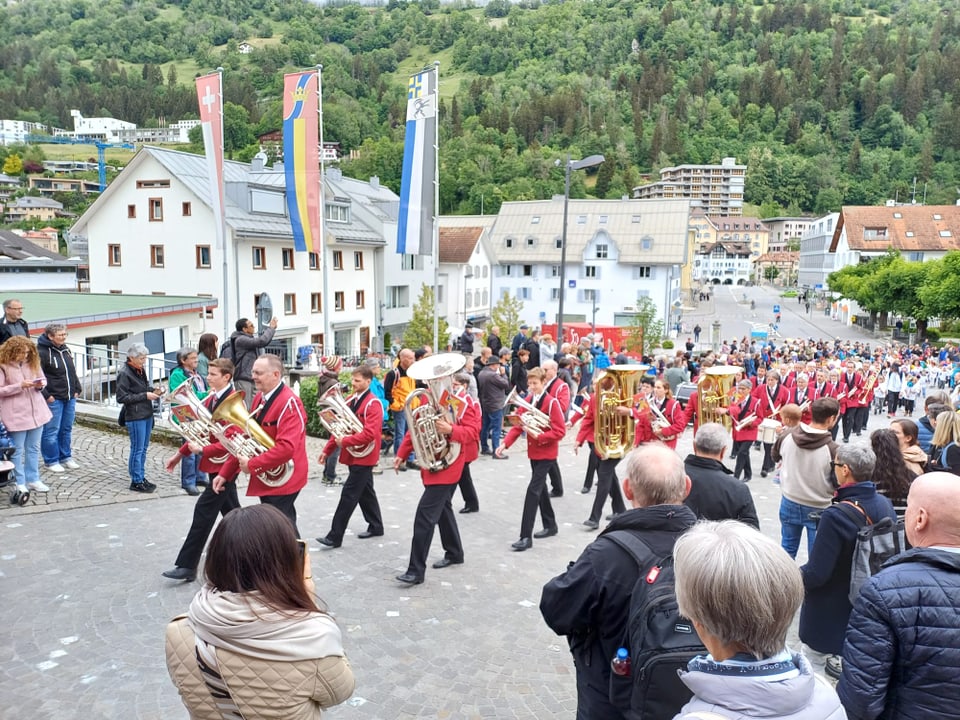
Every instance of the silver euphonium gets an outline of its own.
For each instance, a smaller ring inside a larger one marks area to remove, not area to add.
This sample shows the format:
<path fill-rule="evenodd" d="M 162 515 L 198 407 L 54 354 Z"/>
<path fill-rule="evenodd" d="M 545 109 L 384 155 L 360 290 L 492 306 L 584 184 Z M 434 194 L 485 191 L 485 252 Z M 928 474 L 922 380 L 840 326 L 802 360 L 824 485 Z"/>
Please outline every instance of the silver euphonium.
<path fill-rule="evenodd" d="M 181 405 L 189 407 L 196 416 L 196 420 L 179 420 L 179 422 L 172 422 L 173 428 L 189 442 L 202 446 L 209 445 L 216 429 L 211 414 L 204 404 L 196 395 L 190 386 L 188 381 L 178 386 L 169 396 L 172 406 Z"/>
<path fill-rule="evenodd" d="M 425 469 L 435 472 L 445 469 L 454 463 L 460 455 L 461 446 L 437 431 L 436 422 L 443 418 L 452 423 L 455 419 L 448 409 L 441 404 L 444 393 L 453 395 L 452 376 L 466 365 L 464 356 L 458 353 L 444 353 L 427 357 L 412 364 L 407 370 L 407 377 L 426 384 L 426 389 L 416 389 L 408 395 L 404 407 L 408 428 L 418 464 Z"/>
<path fill-rule="evenodd" d="M 531 403 L 522 397 L 515 387 L 508 396 L 503 407 L 506 408 L 511 405 L 521 408 L 526 412 L 507 417 L 516 417 L 518 422 L 522 425 L 524 429 L 539 434 L 549 429 L 551 425 L 549 416 L 537 408 Z"/>
<path fill-rule="evenodd" d="M 321 423 L 334 438 L 340 440 L 344 437 L 358 433 L 363 431 L 364 427 L 343 396 L 338 385 L 334 385 L 323 394 L 317 401 L 320 412 L 318 417 Z M 351 447 L 348 451 L 355 457 L 364 457 L 374 450 L 379 439 L 361 447 Z M 324 411 L 329 411 L 326 415 Z"/>

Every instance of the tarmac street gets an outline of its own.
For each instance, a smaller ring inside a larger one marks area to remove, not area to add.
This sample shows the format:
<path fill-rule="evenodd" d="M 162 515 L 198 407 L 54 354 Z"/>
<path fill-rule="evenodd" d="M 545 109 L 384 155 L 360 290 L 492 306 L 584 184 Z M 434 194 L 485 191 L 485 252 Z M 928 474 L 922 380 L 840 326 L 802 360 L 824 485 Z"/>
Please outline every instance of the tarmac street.
<path fill-rule="evenodd" d="M 319 441 L 309 439 L 310 482 L 297 501 L 300 529 L 309 540 L 317 590 L 343 629 L 345 647 L 358 679 L 354 698 L 329 712 L 333 718 L 571 718 L 576 706 L 574 670 L 564 638 L 555 636 L 543 623 L 538 608 L 541 586 L 564 569 L 596 535 L 580 525 L 588 516 L 593 494 L 580 494 L 587 455 L 573 453 L 573 432 L 560 445 L 565 495 L 554 502 L 561 532 L 518 554 L 509 545 L 518 538 L 522 503 L 530 469 L 521 440 L 501 463 L 482 456 L 472 467 L 480 499 L 480 513 L 457 515 L 466 553 L 465 564 L 427 571 L 425 584 L 406 588 L 393 579 L 407 568 L 414 511 L 422 489 L 418 473 L 386 471 L 374 477 L 386 526 L 385 536 L 361 541 L 355 535 L 366 528 L 358 510 L 340 549 L 321 549 L 312 538 L 327 532 L 340 490 L 320 484 Z M 128 491 L 126 435 L 76 427 L 74 448 L 81 470 L 41 474 L 52 490 L 46 496 L 35 494 L 27 508 L 0 505 L 0 589 L 6 610 L 0 644 L 0 718 L 179 719 L 188 717 L 164 667 L 164 625 L 186 609 L 200 584 L 171 582 L 159 574 L 170 568 L 190 523 L 194 500 L 180 490 L 179 477 L 165 474 L 162 465 L 172 448 L 151 444 L 146 477 L 160 486 L 153 496 Z M 753 451 L 755 474 L 751 487 L 765 533 L 779 539 L 777 485 L 759 477 L 760 452 Z M 783 303 L 783 324 L 798 336 L 845 336 L 828 317 L 810 322 L 795 301 Z M 740 298 L 724 288 L 683 322 L 707 326 L 717 311 L 740 337 L 744 327 L 733 327 Z M 747 288 L 759 303 L 775 297 L 767 289 Z M 689 428 L 678 446 L 682 456 L 692 450 Z M 871 429 L 887 425 L 885 416 L 870 416 Z M 436 536 L 430 563 L 443 557 Z M 464 505 L 458 491 L 453 502 L 457 511 Z"/>

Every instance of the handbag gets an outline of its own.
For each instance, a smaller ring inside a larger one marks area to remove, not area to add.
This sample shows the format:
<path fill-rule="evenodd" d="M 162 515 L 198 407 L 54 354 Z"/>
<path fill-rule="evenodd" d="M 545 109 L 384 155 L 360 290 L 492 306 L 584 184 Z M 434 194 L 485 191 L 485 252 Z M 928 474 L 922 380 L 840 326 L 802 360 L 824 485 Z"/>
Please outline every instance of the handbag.
<path fill-rule="evenodd" d="M 869 516 L 858 504 L 848 501 L 842 501 L 837 507 L 859 526 L 862 519 L 865 523 L 859 528 L 851 559 L 851 571 L 848 598 L 852 606 L 855 602 L 862 587 L 870 577 L 877 573 L 886 561 L 906 550 L 905 528 L 903 518 L 896 521 L 886 517 L 874 523 Z"/>
<path fill-rule="evenodd" d="M 117 424 L 121 427 L 126 427 L 126 418 L 125 420 L 126 412 L 126 406 L 122 405 L 119 412 L 117 420 Z"/>

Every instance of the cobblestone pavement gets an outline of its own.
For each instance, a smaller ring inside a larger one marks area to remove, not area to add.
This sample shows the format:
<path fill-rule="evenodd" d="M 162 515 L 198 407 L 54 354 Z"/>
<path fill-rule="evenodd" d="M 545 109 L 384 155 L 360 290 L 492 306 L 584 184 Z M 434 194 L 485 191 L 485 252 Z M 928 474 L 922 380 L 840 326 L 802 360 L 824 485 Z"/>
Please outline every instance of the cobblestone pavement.
<path fill-rule="evenodd" d="M 393 579 L 407 567 L 414 511 L 421 489 L 418 473 L 386 471 L 375 479 L 386 524 L 386 536 L 361 542 L 354 534 L 365 529 L 358 511 L 341 548 L 328 551 L 311 542 L 317 590 L 343 627 L 345 647 L 357 674 L 357 690 L 350 702 L 329 712 L 334 718 L 572 718 L 577 704 L 573 668 L 565 641 L 545 627 L 538 610 L 540 589 L 596 536 L 582 527 L 594 495 L 579 493 L 587 458 L 573 455 L 570 435 L 560 448 L 566 495 L 555 502 L 561 534 L 537 542 L 529 552 L 515 553 L 508 547 L 518 536 L 521 505 L 530 470 L 521 441 L 505 463 L 482 458 L 472 466 L 482 506 L 479 514 L 457 515 L 466 551 L 466 564 L 438 571 L 429 568 L 424 585 L 408 588 Z M 161 467 L 171 448 L 150 444 L 148 477 L 160 486 L 156 494 L 145 496 L 127 491 L 126 436 L 77 427 L 75 448 L 82 470 L 44 477 L 52 492 L 36 496 L 27 508 L 1 507 L 0 586 L 6 609 L 0 670 L 0 716 L 7 718 L 186 718 L 185 711 L 165 671 L 163 630 L 169 619 L 185 611 L 198 585 L 169 582 L 159 574 L 170 567 L 189 525 L 194 502 Z M 299 525 L 307 538 L 327 533 L 340 489 L 319 484 L 319 467 L 313 467 L 308 486 L 298 499 Z M 751 485 L 765 533 L 779 538 L 777 486 L 756 476 Z M 678 447 L 683 456 L 691 450 L 689 430 Z M 443 556 L 436 539 L 430 562 Z M 317 455 L 318 442 L 310 439 L 311 458 Z M 760 454 L 755 451 L 752 464 L 759 469 Z"/>

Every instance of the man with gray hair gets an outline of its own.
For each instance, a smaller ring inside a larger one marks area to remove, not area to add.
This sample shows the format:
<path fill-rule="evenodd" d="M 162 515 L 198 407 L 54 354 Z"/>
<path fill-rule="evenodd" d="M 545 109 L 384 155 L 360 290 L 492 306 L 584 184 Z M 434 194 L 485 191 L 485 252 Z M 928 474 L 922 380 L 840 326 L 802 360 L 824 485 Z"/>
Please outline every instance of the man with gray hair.
<path fill-rule="evenodd" d="M 631 451 L 621 464 L 624 469 L 623 491 L 633 507 L 614 518 L 608 526 L 567 570 L 547 583 L 543 588 L 540 609 L 546 623 L 556 633 L 567 637 L 576 668 L 578 699 L 577 717 L 610 720 L 631 717 L 630 682 L 625 683 L 623 697 L 610 698 L 611 660 L 616 654 L 625 632 L 633 588 L 637 578 L 649 573 L 658 561 L 671 554 L 676 539 L 696 523 L 696 515 L 682 503 L 690 485 L 681 460 L 674 451 L 660 443 L 648 443 Z M 611 532 L 620 535 L 630 533 L 646 547 L 647 555 L 639 565 Z"/>
<path fill-rule="evenodd" d="M 47 325 L 44 334 L 38 338 L 38 350 L 42 369 L 48 381 L 42 392 L 52 414 L 51 419 L 45 424 L 41 440 L 41 452 L 46 469 L 60 474 L 67 469 L 76 469 L 80 466 L 72 457 L 72 428 L 74 423 L 76 403 L 80 393 L 80 382 L 77 375 L 71 350 L 65 343 L 68 334 L 66 324 L 55 322 Z"/>
<path fill-rule="evenodd" d="M 708 423 L 701 426 L 694 439 L 694 453 L 687 456 L 684 462 L 684 468 L 690 480 L 691 489 L 684 502 L 700 519 L 713 520 L 738 520 L 759 529 L 759 521 L 752 495 L 745 484 L 734 479 L 731 471 L 722 462 L 728 446 L 729 435 L 724 427 L 718 423 Z"/>
<path fill-rule="evenodd" d="M 3 301 L 2 305 L 3 309 L 3 316 L 0 320 L 0 344 L 14 336 L 20 336 L 29 337 L 29 331 L 27 322 L 22 319 L 23 305 L 19 299 L 10 298 Z"/>

